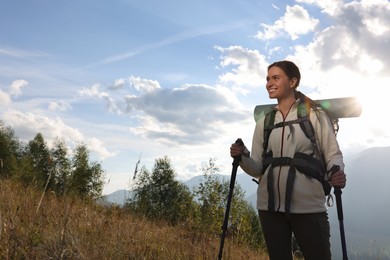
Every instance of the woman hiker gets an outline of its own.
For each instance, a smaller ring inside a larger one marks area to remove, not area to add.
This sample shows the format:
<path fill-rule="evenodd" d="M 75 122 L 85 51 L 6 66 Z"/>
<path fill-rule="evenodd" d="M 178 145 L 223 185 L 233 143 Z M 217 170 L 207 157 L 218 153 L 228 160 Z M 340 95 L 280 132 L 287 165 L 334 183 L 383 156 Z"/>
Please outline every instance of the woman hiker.
<path fill-rule="evenodd" d="M 259 179 L 259 184 L 257 192 L 257 207 L 263 232 L 270 260 L 286 260 L 293 259 L 291 248 L 292 232 L 297 242 L 305 260 L 331 260 L 330 243 L 330 228 L 325 204 L 326 196 L 323 185 L 328 184 L 335 187 L 344 187 L 346 183 L 346 176 L 344 170 L 343 157 L 334 133 L 333 126 L 326 113 L 320 108 L 308 107 L 309 102 L 313 102 L 297 90 L 301 78 L 299 69 L 292 61 L 279 61 L 269 65 L 266 86 L 270 99 L 277 99 L 277 104 L 274 110 L 272 119 L 258 120 L 254 131 L 251 153 L 244 145 L 232 144 L 230 148 L 231 157 L 241 156 L 240 167 L 249 175 Z M 311 140 L 305 132 L 304 121 L 297 110 L 302 109 L 302 104 L 306 119 L 308 118 L 314 132 L 315 140 Z M 267 120 L 272 122 L 273 127 L 270 131 L 264 129 Z M 318 169 L 322 166 L 322 176 Z M 321 176 L 324 180 L 321 184 Z"/>

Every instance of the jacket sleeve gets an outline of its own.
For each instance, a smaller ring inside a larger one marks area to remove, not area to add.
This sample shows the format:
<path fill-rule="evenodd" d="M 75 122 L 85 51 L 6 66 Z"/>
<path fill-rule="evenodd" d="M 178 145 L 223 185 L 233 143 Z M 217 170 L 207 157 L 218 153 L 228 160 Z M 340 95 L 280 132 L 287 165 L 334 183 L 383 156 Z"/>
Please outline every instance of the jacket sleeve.
<path fill-rule="evenodd" d="M 325 160 L 326 166 L 327 171 L 329 171 L 333 165 L 339 165 L 341 170 L 345 170 L 344 169 L 343 155 L 340 149 L 338 142 L 334 133 L 333 126 L 329 118 L 325 112 L 321 109 L 316 113 L 311 113 L 311 115 L 318 115 L 316 116 L 311 116 L 311 120 L 314 120 L 315 124 L 315 131 L 317 136 L 318 143 Z"/>
<path fill-rule="evenodd" d="M 262 169 L 262 157 L 263 147 L 264 123 L 264 119 L 259 119 L 255 127 L 255 128 L 252 141 L 252 149 L 250 155 L 251 156 L 242 156 L 240 163 L 241 168 L 249 175 L 253 177 L 257 177 L 257 178 L 261 177 Z"/>

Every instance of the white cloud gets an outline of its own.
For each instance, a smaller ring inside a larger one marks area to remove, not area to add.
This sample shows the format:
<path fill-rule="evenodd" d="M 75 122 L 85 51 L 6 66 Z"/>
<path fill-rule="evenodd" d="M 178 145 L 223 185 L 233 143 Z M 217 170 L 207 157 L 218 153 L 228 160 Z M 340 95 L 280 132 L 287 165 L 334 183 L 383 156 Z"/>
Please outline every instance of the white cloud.
<path fill-rule="evenodd" d="M 286 34 L 293 40 L 298 39 L 300 35 L 303 35 L 313 31 L 319 22 L 319 20 L 314 18 L 310 16 L 306 9 L 298 5 L 291 6 L 286 6 L 286 12 L 283 17 L 279 18 L 273 25 L 261 24 L 264 30 L 257 33 L 256 38 L 263 40 L 269 40 L 274 39 L 278 37 L 284 36 Z"/>
<path fill-rule="evenodd" d="M 143 137 L 148 139 L 149 138 L 162 140 L 166 142 L 169 140 L 174 139 L 182 138 L 185 134 L 179 127 L 178 125 L 171 123 L 162 123 L 158 121 L 155 117 L 149 116 L 138 116 L 139 125 L 131 128 L 130 131 L 135 134 Z"/>
<path fill-rule="evenodd" d="M 131 86 L 135 87 L 134 88 L 142 93 L 147 93 L 152 92 L 158 89 L 161 89 L 159 82 L 154 80 L 144 79 L 143 79 L 139 77 L 130 76 L 129 78 Z"/>
<path fill-rule="evenodd" d="M 94 84 L 92 87 L 88 88 L 83 88 L 78 92 L 80 96 L 95 97 L 101 98 L 103 97 L 107 97 L 108 95 L 108 93 L 104 92 L 102 92 L 99 90 L 100 86 L 100 84 Z"/>
<path fill-rule="evenodd" d="M 8 92 L 3 92 L 5 91 L 0 90 L 0 105 L 4 105 L 3 106 L 11 104 L 12 101 L 11 96 L 17 97 L 18 96 L 22 94 L 22 88 L 28 85 L 28 82 L 25 80 L 19 79 L 21 80 L 16 80 L 12 82 L 8 89 Z"/>
<path fill-rule="evenodd" d="M 323 10 L 321 11 L 330 15 L 335 15 L 339 13 L 341 11 L 340 10 L 344 4 L 344 1 L 340 0 L 320 0 L 322 1 L 314 0 L 296 0 L 296 2 L 301 3 L 312 4 L 317 6 L 321 8 Z"/>
<path fill-rule="evenodd" d="M 135 125 L 130 128 L 131 132 L 138 135 L 151 140 L 157 140 L 164 143 L 187 144 L 205 143 L 212 138 L 217 138 L 223 135 L 227 124 L 247 119 L 246 115 L 251 112 L 245 111 L 242 107 L 234 94 L 229 88 L 222 86 L 193 85 L 188 84 L 173 89 L 161 88 L 158 81 L 131 76 L 129 79 L 134 89 L 123 89 L 120 94 L 116 90 L 112 89 L 112 95 L 100 91 L 98 83 L 91 87 L 82 89 L 79 94 L 86 97 L 103 97 L 109 111 L 119 114 L 127 114 L 131 116 Z M 256 70 L 260 67 L 256 65 L 252 70 Z M 220 124 L 224 124 L 223 128 Z"/>
<path fill-rule="evenodd" d="M 374 20 L 376 24 L 386 25 L 390 23 L 390 2 L 386 1 L 364 1 L 358 2 L 354 1 L 346 5 L 340 10 L 339 15 L 334 17 L 336 23 L 320 32 L 317 35 L 308 46 L 295 47 L 300 50 L 305 49 L 309 52 L 301 56 L 301 61 L 306 60 L 308 56 L 317 63 L 319 69 L 327 71 L 331 69 L 335 66 L 343 66 L 352 70 L 368 75 L 375 73 L 390 73 L 390 50 L 387 45 L 390 40 L 390 33 L 380 34 L 383 30 L 383 26 L 376 30 L 372 29 L 370 23 Z"/>
<path fill-rule="evenodd" d="M 251 50 L 244 48 L 240 46 L 231 46 L 227 48 L 217 47 L 215 48 L 222 52 L 221 60 L 220 64 L 221 68 L 230 68 L 229 65 L 234 67 L 228 72 L 226 72 L 219 76 L 219 81 L 223 84 L 233 84 L 233 86 L 248 87 L 258 87 L 263 84 L 266 76 L 266 71 L 267 63 L 264 56 L 260 54 L 257 50 Z"/>
<path fill-rule="evenodd" d="M 115 79 L 114 84 L 110 87 L 108 88 L 112 90 L 120 89 L 124 87 L 126 83 L 126 80 L 122 78 L 118 79 Z"/>
<path fill-rule="evenodd" d="M 117 113 L 118 114 L 122 114 L 123 112 L 123 105 L 120 104 L 120 101 L 116 101 L 114 98 L 107 96 L 105 99 L 107 103 L 107 107 L 109 112 Z"/>
<path fill-rule="evenodd" d="M 50 100 L 48 107 L 50 110 L 54 110 L 65 111 L 70 109 L 73 107 L 70 104 L 63 100 L 52 100 L 51 102 Z"/>
<path fill-rule="evenodd" d="M 116 153 L 108 151 L 106 147 L 105 149 L 105 144 L 100 140 L 97 138 L 91 137 L 93 138 L 87 138 L 87 142 L 86 143 L 89 150 L 94 152 L 98 154 L 102 160 L 116 155 Z"/>
<path fill-rule="evenodd" d="M 0 92 L 0 104 L 1 106 L 5 106 L 11 103 L 11 99 L 8 93 L 4 92 L 1 89 Z"/>
<path fill-rule="evenodd" d="M 216 138 L 225 132 L 224 128 L 219 127 L 221 123 L 226 124 L 245 119 L 245 113 L 241 107 L 233 94 L 230 90 L 224 87 L 214 87 L 203 85 L 186 85 L 182 87 L 173 89 L 157 89 L 139 96 L 130 96 L 126 98 L 127 106 L 126 113 L 131 113 L 142 112 L 142 115 L 137 116 L 139 127 L 132 128 L 133 132 L 148 138 L 165 142 L 173 143 L 188 144 L 204 143 L 213 138 Z"/>
<path fill-rule="evenodd" d="M 20 79 L 21 80 L 16 80 L 11 83 L 9 90 L 9 94 L 16 97 L 22 94 L 22 93 L 21 89 L 29 84 L 28 83 L 26 80 Z"/>
<path fill-rule="evenodd" d="M 60 118 L 51 119 L 45 116 L 39 115 L 35 113 L 25 113 L 18 111 L 13 110 L 9 110 L 2 115 L 6 120 L 19 134 L 21 139 L 27 140 L 33 138 L 36 133 L 42 133 L 47 140 L 52 140 L 58 136 L 65 136 L 71 140 L 81 140 L 83 136 L 78 130 L 68 127 L 64 124 Z"/>
<path fill-rule="evenodd" d="M 124 97 L 119 94 L 115 96 L 119 96 L 119 98 L 113 97 L 109 93 L 115 94 L 114 92 L 118 91 L 119 89 L 123 89 L 124 84 L 125 86 L 126 80 L 124 79 L 118 79 L 114 81 L 114 85 L 107 88 L 108 91 L 112 91 L 110 93 L 103 91 L 100 90 L 100 84 L 95 84 L 91 87 L 87 88 L 82 88 L 82 90 L 78 91 L 78 94 L 83 97 L 88 97 L 97 98 L 105 100 L 107 109 L 110 113 L 111 112 L 119 114 L 122 114 L 125 106 L 124 101 L 120 99 Z"/>
<path fill-rule="evenodd" d="M 340 93 L 346 94 L 353 93 L 362 82 L 367 78 L 371 79 L 377 77 L 382 78 L 386 78 L 386 68 L 389 72 L 390 64 L 390 52 L 386 44 L 390 39 L 390 34 L 381 34 L 385 30 L 383 25 L 390 23 L 390 3 L 387 1 L 354 1 L 342 6 L 338 6 L 338 12 L 333 13 L 335 23 L 322 31 L 318 32 L 310 43 L 306 45 L 297 45 L 293 47 L 294 52 L 285 58 L 295 61 L 299 66 L 303 72 L 302 85 L 309 87 L 321 94 Z M 376 31 L 370 23 L 382 25 Z M 319 3 L 326 5 L 332 3 L 332 1 L 320 1 Z M 314 3 L 314 1 L 299 1 L 307 3 Z"/>
<path fill-rule="evenodd" d="M 374 58 L 370 56 L 365 52 L 363 52 L 360 56 L 359 63 L 358 63 L 360 70 L 361 71 L 365 72 L 372 75 L 372 74 L 376 74 L 383 70 L 384 68 L 383 62 L 378 59 Z"/>
<path fill-rule="evenodd" d="M 33 113 L 25 113 L 13 110 L 8 110 L 2 114 L 4 119 L 18 134 L 18 137 L 25 141 L 29 141 L 34 138 L 36 134 L 41 133 L 50 147 L 58 136 L 62 138 L 69 146 L 73 147 L 79 143 L 85 143 L 90 151 L 95 153 L 103 159 L 114 155 L 114 153 L 109 152 L 101 141 L 96 138 L 86 138 L 78 129 L 68 126 L 58 117 L 54 119 Z"/>
<path fill-rule="evenodd" d="M 268 52 L 270 56 L 272 56 L 276 53 L 280 52 L 282 48 L 279 46 L 271 48 Z"/>

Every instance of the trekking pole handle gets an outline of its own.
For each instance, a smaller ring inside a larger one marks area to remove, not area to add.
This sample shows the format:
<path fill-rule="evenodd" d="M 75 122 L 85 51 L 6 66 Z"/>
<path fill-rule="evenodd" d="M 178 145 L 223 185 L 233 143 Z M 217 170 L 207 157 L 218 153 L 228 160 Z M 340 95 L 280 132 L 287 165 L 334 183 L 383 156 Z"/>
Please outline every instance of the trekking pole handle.
<path fill-rule="evenodd" d="M 240 145 L 243 146 L 244 146 L 244 144 L 241 138 L 238 138 L 235 142 L 235 143 Z"/>
<path fill-rule="evenodd" d="M 333 174 L 334 174 L 340 170 L 340 166 L 336 165 L 333 165 L 330 170 L 330 178 L 332 178 Z M 338 186 L 335 186 L 334 189 L 337 190 L 335 189 L 339 190 L 340 188 L 340 191 L 342 187 Z"/>
<path fill-rule="evenodd" d="M 339 205 L 337 209 L 339 216 L 342 220 L 343 218 L 343 213 L 341 209 L 341 193 L 342 195 L 341 187 L 339 186 L 335 186 L 334 189 L 334 193 L 336 196 L 336 203 L 338 202 Z M 332 176 L 332 175 L 340 170 L 340 166 L 336 165 L 333 165 L 330 171 L 331 171 L 331 178 Z"/>
<path fill-rule="evenodd" d="M 241 138 L 238 138 L 235 142 L 235 144 L 238 144 L 243 147 L 244 145 L 244 144 Z M 234 163 L 238 163 L 241 159 L 241 155 L 236 156 L 232 157 L 234 158 Z"/>
<path fill-rule="evenodd" d="M 331 174 L 332 175 L 340 170 L 340 166 L 338 165 L 333 165 L 330 170 Z"/>

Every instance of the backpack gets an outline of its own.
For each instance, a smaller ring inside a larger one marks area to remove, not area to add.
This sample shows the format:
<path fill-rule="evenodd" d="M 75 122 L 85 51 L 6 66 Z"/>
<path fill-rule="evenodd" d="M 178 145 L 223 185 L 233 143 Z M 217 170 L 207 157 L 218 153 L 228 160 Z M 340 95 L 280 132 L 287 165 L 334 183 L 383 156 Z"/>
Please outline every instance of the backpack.
<path fill-rule="evenodd" d="M 321 183 L 326 196 L 330 195 L 331 187 L 328 182 L 326 169 L 326 165 L 324 157 L 320 150 L 316 141 L 315 132 L 314 128 L 310 120 L 310 113 L 312 108 L 317 114 L 318 110 L 318 105 L 313 101 L 300 92 L 297 92 L 296 97 L 300 99 L 297 109 L 297 119 L 290 121 L 282 122 L 274 124 L 276 112 L 275 108 L 265 115 L 264 124 L 263 159 L 263 175 L 269 165 L 272 165 L 271 172 L 275 166 L 290 166 L 289 174 L 287 178 L 286 197 L 286 213 L 289 213 L 289 209 L 291 200 L 292 188 L 295 177 L 295 169 L 297 169 L 309 178 L 313 178 L 317 180 Z M 303 153 L 297 152 L 293 158 L 287 157 L 281 157 L 273 158 L 272 151 L 267 152 L 269 138 L 273 129 L 290 125 L 299 124 L 306 137 L 311 141 L 314 151 L 320 159 L 316 159 L 313 155 L 308 155 Z M 270 211 L 274 211 L 273 186 L 272 188 L 273 178 L 273 174 L 268 174 L 267 187 L 269 191 L 269 201 L 268 205 Z M 333 129 L 336 136 L 338 129 L 338 122 L 337 118 L 333 118 L 327 113 L 328 118 L 333 124 Z"/>

